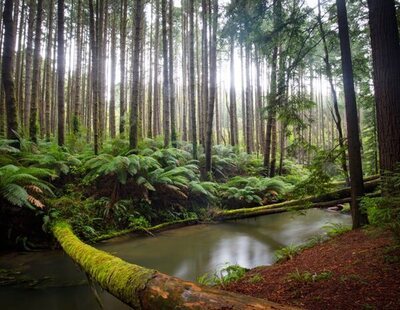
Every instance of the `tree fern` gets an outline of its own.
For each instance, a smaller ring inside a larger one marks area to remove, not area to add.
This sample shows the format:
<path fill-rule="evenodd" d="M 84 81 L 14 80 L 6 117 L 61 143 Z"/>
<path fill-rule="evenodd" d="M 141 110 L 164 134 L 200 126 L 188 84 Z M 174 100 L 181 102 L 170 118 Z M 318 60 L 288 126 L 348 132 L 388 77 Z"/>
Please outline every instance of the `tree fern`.
<path fill-rule="evenodd" d="M 13 205 L 21 207 L 24 206 L 31 208 L 40 207 L 44 206 L 36 196 L 43 194 L 53 195 L 51 188 L 46 182 L 40 179 L 40 177 L 51 177 L 52 175 L 49 170 L 37 168 L 29 168 L 19 167 L 12 165 L 7 165 L 0 168 L 0 198 Z"/>

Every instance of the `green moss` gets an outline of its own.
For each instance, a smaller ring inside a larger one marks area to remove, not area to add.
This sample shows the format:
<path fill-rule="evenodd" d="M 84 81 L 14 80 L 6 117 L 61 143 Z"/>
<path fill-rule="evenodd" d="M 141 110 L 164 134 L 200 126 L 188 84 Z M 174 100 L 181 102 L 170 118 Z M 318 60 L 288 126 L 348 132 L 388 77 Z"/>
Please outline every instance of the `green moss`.
<path fill-rule="evenodd" d="M 155 232 L 159 231 L 178 226 L 184 226 L 188 225 L 197 224 L 199 221 L 196 219 L 183 219 L 185 220 L 180 220 L 169 222 L 159 224 L 146 229 L 144 228 L 140 228 L 134 227 L 127 229 L 126 229 L 119 231 L 112 231 L 106 234 L 104 234 L 94 239 L 95 242 L 97 242 L 117 237 L 131 233 L 154 232 Z"/>
<path fill-rule="evenodd" d="M 74 234 L 70 225 L 63 221 L 55 223 L 52 229 L 54 235 L 59 242 L 66 253 L 93 279 L 98 282 L 101 287 L 132 307 L 137 308 L 140 306 L 139 295 L 140 291 L 144 289 L 147 283 L 154 275 L 156 271 L 128 263 L 103 251 L 98 250 L 82 242 Z"/>

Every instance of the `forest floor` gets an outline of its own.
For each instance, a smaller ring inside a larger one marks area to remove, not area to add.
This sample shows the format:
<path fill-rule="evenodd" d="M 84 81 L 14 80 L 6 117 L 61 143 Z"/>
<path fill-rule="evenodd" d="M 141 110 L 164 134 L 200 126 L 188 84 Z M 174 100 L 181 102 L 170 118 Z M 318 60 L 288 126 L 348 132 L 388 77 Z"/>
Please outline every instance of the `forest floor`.
<path fill-rule="evenodd" d="M 285 304 L 307 309 L 400 309 L 400 246 L 395 244 L 391 232 L 370 228 L 348 232 L 316 246 L 305 250 L 290 260 L 270 266 L 262 266 L 250 270 L 245 277 L 236 282 L 227 285 L 224 289 L 270 300 L 281 304 Z"/>

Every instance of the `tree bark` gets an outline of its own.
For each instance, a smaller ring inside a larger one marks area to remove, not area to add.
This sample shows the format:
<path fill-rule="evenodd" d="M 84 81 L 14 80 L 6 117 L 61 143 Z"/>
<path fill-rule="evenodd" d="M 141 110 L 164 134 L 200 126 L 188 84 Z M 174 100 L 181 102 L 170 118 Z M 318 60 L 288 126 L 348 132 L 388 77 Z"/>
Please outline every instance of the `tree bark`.
<path fill-rule="evenodd" d="M 361 157 L 361 147 L 360 143 L 356 97 L 354 87 L 353 72 L 350 43 L 348 22 L 347 19 L 347 13 L 345 0 L 337 0 L 336 2 L 338 14 L 340 44 L 342 59 L 343 80 L 345 97 L 346 112 L 349 160 L 351 187 L 351 194 L 352 200 L 351 205 L 353 229 L 355 229 L 367 224 L 368 220 L 366 214 L 360 211 L 359 199 L 364 195 L 362 166 Z"/>
<path fill-rule="evenodd" d="M 400 112 L 400 47 L 398 26 L 396 16 L 395 0 L 368 0 L 369 12 L 369 19 L 372 53 L 375 96 L 377 119 L 378 136 L 380 167 L 381 174 L 389 173 L 393 172 L 400 161 L 400 132 L 399 128 Z"/>
<path fill-rule="evenodd" d="M 192 144 L 192 150 L 193 158 L 197 160 L 197 141 L 196 106 L 195 95 L 196 91 L 195 78 L 195 66 L 194 43 L 194 0 L 188 0 L 189 4 L 188 6 L 189 12 L 189 94 L 190 98 L 189 98 L 191 114 L 190 116 L 191 120 L 191 130 L 192 138 L 191 136 Z"/>
<path fill-rule="evenodd" d="M 160 135 L 161 131 L 160 118 L 160 112 L 159 85 L 159 41 L 160 33 L 159 35 L 160 21 L 160 0 L 156 0 L 155 3 L 156 8 L 155 21 L 155 26 L 154 59 L 154 71 L 153 94 L 153 136 Z"/>
<path fill-rule="evenodd" d="M 170 100 L 171 132 L 171 137 L 172 147 L 177 147 L 176 119 L 175 95 L 174 72 L 174 65 L 173 42 L 173 0 L 169 0 L 168 20 L 169 28 L 169 40 L 168 44 L 169 50 L 169 67 L 168 71 L 169 75 L 169 92 Z"/>
<path fill-rule="evenodd" d="M 77 16 L 76 45 L 76 60 L 75 81 L 75 85 L 74 90 L 75 94 L 74 99 L 74 110 L 73 108 L 74 115 L 72 123 L 73 131 L 74 134 L 77 136 L 80 130 L 81 120 L 81 116 L 80 112 L 81 108 L 81 102 L 80 98 L 81 92 L 81 86 L 82 52 L 82 35 L 81 30 L 82 26 L 82 5 L 81 0 L 78 0 Z"/>
<path fill-rule="evenodd" d="M 18 126 L 17 115 L 17 109 L 15 95 L 13 73 L 14 75 L 14 64 L 15 32 L 15 23 L 12 17 L 13 11 L 13 0 L 5 0 L 3 13 L 4 33 L 4 37 L 2 61 L 2 81 L 5 94 L 7 125 L 7 139 L 17 139 Z"/>
<path fill-rule="evenodd" d="M 217 73 L 217 34 L 218 12 L 218 4 L 217 0 L 213 0 L 212 4 L 213 8 L 212 17 L 212 31 L 210 43 L 210 97 L 207 116 L 207 122 L 206 143 L 205 147 L 206 155 L 205 153 L 206 161 L 206 171 L 211 174 L 212 162 L 212 133 L 214 114 L 215 108 L 215 104 L 217 93 L 217 81 L 216 77 Z"/>
<path fill-rule="evenodd" d="M 336 126 L 339 138 L 338 137 L 341 155 L 341 163 L 343 171 L 345 175 L 346 179 L 348 179 L 348 174 L 346 158 L 346 154 L 344 146 L 344 138 L 343 134 L 341 117 L 338 102 L 337 95 L 334 84 L 333 79 L 332 69 L 329 57 L 329 53 L 326 40 L 326 35 L 325 31 L 323 27 L 321 13 L 321 2 L 322 1 L 318 0 L 318 16 L 317 18 L 322 39 L 324 50 L 325 55 L 324 59 L 326 70 L 327 75 L 330 87 L 333 101 L 334 113 L 332 113 L 333 120 Z"/>
<path fill-rule="evenodd" d="M 234 50 L 234 36 L 232 35 L 230 39 L 230 107 L 229 111 L 230 123 L 230 142 L 232 146 L 238 145 L 238 133 L 237 112 L 236 92 L 235 77 L 235 63 L 234 59 L 235 55 Z"/>
<path fill-rule="evenodd" d="M 109 119 L 110 135 L 112 139 L 116 137 L 115 118 L 115 89 L 116 67 L 116 48 L 117 50 L 116 41 L 116 13 L 114 12 L 112 16 L 111 43 L 110 55 L 111 61 L 110 68 L 111 72 L 110 89 L 110 94 L 109 115 Z"/>
<path fill-rule="evenodd" d="M 141 43 L 142 35 L 141 37 L 142 25 L 143 11 L 144 7 L 143 0 L 135 0 L 134 21 L 135 21 L 134 36 L 133 41 L 134 39 L 133 61 L 132 64 L 132 93 L 130 105 L 130 136 L 129 134 L 130 147 L 136 150 L 138 142 L 138 109 L 139 101 L 138 103 L 139 95 L 139 64 L 141 48 Z"/>
<path fill-rule="evenodd" d="M 120 117 L 119 132 L 120 136 L 124 137 L 125 127 L 125 110 L 126 112 L 125 96 L 126 84 L 125 77 L 126 67 L 125 69 L 126 57 L 126 41 L 127 7 L 127 0 L 121 0 L 121 12 L 120 35 L 120 81 L 121 79 L 120 86 Z"/>
<path fill-rule="evenodd" d="M 64 91 L 64 80 L 65 70 L 64 47 L 64 0 L 58 0 L 58 34 L 57 38 L 58 42 L 57 51 L 57 69 L 58 85 L 57 83 L 58 91 L 58 145 L 64 145 L 64 128 L 65 120 Z"/>
<path fill-rule="evenodd" d="M 164 136 L 164 146 L 168 147 L 170 143 L 170 106 L 169 85 L 169 79 L 168 68 L 169 64 L 168 57 L 168 40 L 167 35 L 168 31 L 167 26 L 167 0 L 161 0 L 162 35 L 163 55 L 163 114 Z"/>
<path fill-rule="evenodd" d="M 39 0 L 37 2 L 36 24 L 35 31 L 35 43 L 33 65 L 33 78 L 31 96 L 30 122 L 29 123 L 29 134 L 31 141 L 37 143 L 37 129 L 38 107 L 39 90 L 40 84 L 39 82 L 40 78 L 40 58 L 41 36 L 41 27 L 42 19 L 43 1 Z"/>

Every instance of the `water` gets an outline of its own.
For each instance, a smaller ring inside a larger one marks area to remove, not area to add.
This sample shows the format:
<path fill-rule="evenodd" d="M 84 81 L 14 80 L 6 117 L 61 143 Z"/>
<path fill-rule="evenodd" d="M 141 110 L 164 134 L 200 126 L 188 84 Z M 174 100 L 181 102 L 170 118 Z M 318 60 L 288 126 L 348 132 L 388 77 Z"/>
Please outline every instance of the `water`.
<path fill-rule="evenodd" d="M 162 232 L 155 237 L 122 238 L 97 245 L 98 248 L 111 253 L 128 261 L 188 280 L 194 281 L 201 275 L 220 269 L 226 264 L 237 264 L 249 268 L 261 265 L 271 265 L 274 260 L 274 251 L 282 247 L 303 242 L 315 235 L 323 232 L 322 227 L 328 223 L 339 223 L 350 224 L 351 220 L 349 216 L 311 208 L 303 215 L 296 213 L 284 213 L 211 225 L 199 225 Z M 91 289 L 87 284 L 85 276 L 73 262 L 61 251 L 46 251 L 34 253 L 14 253 L 0 256 L 0 269 L 18 270 L 26 280 L 23 288 L 0 287 L 1 309 L 100 309 Z M 127 309 L 127 307 L 108 293 L 99 291 L 103 303 L 106 309 Z"/>

